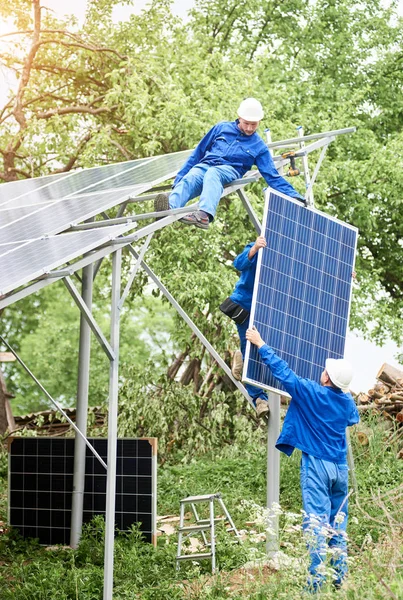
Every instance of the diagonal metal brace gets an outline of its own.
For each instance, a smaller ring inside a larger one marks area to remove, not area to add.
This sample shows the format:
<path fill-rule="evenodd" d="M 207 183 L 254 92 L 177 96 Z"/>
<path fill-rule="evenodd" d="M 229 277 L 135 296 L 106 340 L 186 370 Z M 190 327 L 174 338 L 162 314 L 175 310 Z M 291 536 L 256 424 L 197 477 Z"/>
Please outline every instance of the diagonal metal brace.
<path fill-rule="evenodd" d="M 111 361 L 115 361 L 115 353 L 95 320 L 91 312 L 86 304 L 69 276 L 62 279 L 65 285 L 82 314 L 107 356 Z"/>
<path fill-rule="evenodd" d="M 28 374 L 34 381 L 45 395 L 54 405 L 57 409 L 65 418 L 73 428 L 76 432 L 83 440 L 87 446 L 102 465 L 107 471 L 107 466 L 101 457 L 90 443 L 86 437 L 76 425 L 65 412 L 59 404 L 47 391 L 44 387 L 26 365 L 16 352 L 4 338 L 1 334 L 0 339 L 6 347 L 10 350 L 17 360 Z"/>
<path fill-rule="evenodd" d="M 244 386 L 233 377 L 231 370 L 198 328 L 166 288 L 160 280 L 146 263 L 142 261 L 142 266 L 146 273 L 150 277 L 176 310 L 183 319 L 189 326 L 206 348 L 210 354 L 220 366 L 254 409 L 255 410 L 253 403 Z M 138 253 L 130 246 L 128 246 L 129 251 L 138 259 Z"/>

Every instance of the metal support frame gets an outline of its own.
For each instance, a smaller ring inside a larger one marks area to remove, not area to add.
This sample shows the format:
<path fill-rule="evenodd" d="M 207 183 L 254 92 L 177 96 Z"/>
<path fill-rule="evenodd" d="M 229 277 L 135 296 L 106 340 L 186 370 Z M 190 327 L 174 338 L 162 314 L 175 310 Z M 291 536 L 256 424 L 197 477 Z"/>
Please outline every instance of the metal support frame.
<path fill-rule="evenodd" d="M 305 198 L 308 206 L 314 206 L 314 198 L 311 183 L 307 156 L 305 153 L 302 157 L 303 170 L 304 174 L 306 192 L 305 194 Z M 301 138 L 303 138 L 303 130 L 302 126 L 297 127 L 298 136 L 301 140 L 300 145 L 302 151 L 305 147 L 305 141 Z"/>
<path fill-rule="evenodd" d="M 234 379 L 230 369 L 159 279 L 143 260 L 153 233 L 180 219 L 183 212 L 190 213 L 198 209 L 198 203 L 176 210 L 123 217 L 123 213 L 129 203 L 140 202 L 154 198 L 156 193 L 121 200 L 116 219 L 107 219 L 103 222 L 95 222 L 91 225 L 72 225 L 71 229 L 78 230 L 105 226 L 114 223 L 129 222 L 158 216 L 162 218 L 131 235 L 113 240 L 84 256 L 74 263 L 60 270 L 54 270 L 23 289 L 0 299 L 0 309 L 39 290 L 53 282 L 62 279 L 80 310 L 82 327 L 80 339 L 80 368 L 79 391 L 78 396 L 84 398 L 88 391 L 89 355 L 89 330 L 91 329 L 110 361 L 108 440 L 108 467 L 82 432 L 44 388 L 4 338 L 0 334 L 0 339 L 16 358 L 46 396 L 64 416 L 84 443 L 90 449 L 107 471 L 106 526 L 104 568 L 104 600 L 112 600 L 113 584 L 114 534 L 117 438 L 118 380 L 119 352 L 120 312 L 140 265 L 169 301 L 249 403 L 253 404 L 242 383 Z M 338 135 L 355 132 L 355 128 L 347 128 L 303 137 L 301 130 L 296 138 L 272 142 L 270 130 L 266 130 L 267 146 L 281 175 L 287 161 L 280 156 L 273 156 L 273 149 L 295 145 L 300 147 L 295 154 L 303 160 L 307 194 L 313 203 L 312 187 L 329 143 Z M 90 285 L 96 274 L 104 257 L 112 253 L 112 264 L 111 339 L 110 345 L 91 314 Z M 269 395 L 270 413 L 268 423 L 267 454 L 267 505 L 270 511 L 279 500 L 280 455 L 274 446 L 280 430 L 280 396 L 272 391 Z M 236 191 L 257 232 L 261 232 L 261 225 L 243 189 L 245 184 L 257 181 L 261 175 L 254 171 L 249 173 L 241 180 L 236 180 L 224 188 L 222 197 Z M 121 253 L 124 245 L 137 259 L 124 291 L 120 298 L 121 272 Z M 272 513 L 270 520 L 270 533 L 267 537 L 267 553 L 278 551 L 278 517 Z M 322 147 L 322 151 L 310 182 L 309 177 L 307 154 Z M 84 269 L 83 280 L 83 297 L 79 293 L 69 277 L 80 269 Z M 146 240 L 139 254 L 130 244 L 146 236 Z M 78 521 L 72 543 L 78 539 L 80 526 Z M 81 488 L 77 490 L 76 506 L 82 498 Z M 307 147 L 303 142 L 317 140 Z M 91 184 L 80 191 L 88 190 L 96 184 Z M 356 490 L 355 475 L 352 471 L 354 486 Z M 349 458 L 352 459 L 351 448 L 349 443 Z M 83 424 L 84 418 L 77 414 Z M 84 400 L 80 408 L 84 411 Z M 82 477 L 77 474 L 77 482 Z M 109 179 L 113 180 L 114 174 Z"/>
<path fill-rule="evenodd" d="M 121 277 L 121 264 L 122 252 L 120 248 L 112 256 L 112 287 L 111 310 L 111 343 L 114 353 L 114 357 L 110 363 L 109 398 L 108 425 L 108 442 L 106 507 L 105 524 L 104 582 L 103 600 L 112 600 L 113 594 L 114 539 L 115 531 L 115 505 L 116 483 L 117 441 L 118 384 L 119 354 L 120 326 L 120 310 L 119 306 Z"/>
<path fill-rule="evenodd" d="M 130 290 L 132 284 L 137 273 L 139 267 L 141 263 L 148 248 L 150 242 L 153 236 L 153 233 L 150 233 L 147 238 L 141 249 L 140 253 L 137 259 L 132 271 L 130 275 L 124 291 L 120 299 L 118 307 L 120 311 L 128 294 Z"/>
<path fill-rule="evenodd" d="M 252 407 L 255 408 L 251 399 L 244 386 L 233 377 L 231 370 L 225 362 L 211 345 L 187 314 L 181 307 L 155 274 L 143 260 L 141 265 L 147 274 L 162 292 L 178 313 L 192 330 L 211 355 L 228 376 Z M 136 258 L 138 258 L 138 254 L 133 248 L 129 247 L 130 250 Z"/>
<path fill-rule="evenodd" d="M 107 356 L 110 360 L 114 360 L 115 356 L 114 352 L 95 320 L 90 310 L 86 304 L 69 276 L 63 278 L 63 282 L 80 310 L 81 314 L 84 318 Z"/>
<path fill-rule="evenodd" d="M 268 400 L 270 411 L 268 417 L 267 444 L 267 504 L 268 516 L 266 542 L 266 551 L 268 555 L 272 555 L 279 550 L 278 531 L 278 514 L 275 509 L 279 503 L 280 473 L 280 452 L 274 447 L 280 433 L 280 412 L 281 396 L 273 392 L 268 392 Z"/>
<path fill-rule="evenodd" d="M 77 392 L 76 424 L 86 437 L 87 433 L 88 399 L 89 383 L 90 357 L 91 339 L 91 329 L 84 316 L 81 311 L 80 321 L 79 360 Z M 85 468 L 86 448 L 85 444 L 80 436 L 76 436 L 74 450 L 74 464 L 71 521 L 70 538 L 70 545 L 73 549 L 77 547 L 81 536 L 83 516 L 83 503 L 85 483 Z M 93 277 L 93 262 L 83 269 L 82 278 L 82 300 L 90 312 L 92 305 Z"/>
<path fill-rule="evenodd" d="M 259 235 L 261 231 L 261 224 L 248 198 L 243 189 L 237 189 L 237 193 L 241 200 L 247 213 L 248 214 L 255 229 Z"/>

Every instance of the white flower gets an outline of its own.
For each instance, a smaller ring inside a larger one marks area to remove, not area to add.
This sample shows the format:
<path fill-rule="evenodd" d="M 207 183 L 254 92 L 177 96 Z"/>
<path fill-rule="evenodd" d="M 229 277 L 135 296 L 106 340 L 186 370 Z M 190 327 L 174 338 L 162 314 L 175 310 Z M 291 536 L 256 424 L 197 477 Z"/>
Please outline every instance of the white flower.
<path fill-rule="evenodd" d="M 335 520 L 335 524 L 339 524 L 343 523 L 346 517 L 346 514 L 343 512 L 341 511 L 336 515 Z"/>

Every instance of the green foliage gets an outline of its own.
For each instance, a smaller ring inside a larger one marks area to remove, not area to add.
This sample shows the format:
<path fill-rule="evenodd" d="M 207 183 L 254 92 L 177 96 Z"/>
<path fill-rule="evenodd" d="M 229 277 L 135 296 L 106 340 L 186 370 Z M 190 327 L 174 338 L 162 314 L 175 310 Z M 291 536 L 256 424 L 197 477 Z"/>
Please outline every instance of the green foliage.
<path fill-rule="evenodd" d="M 179 452 L 176 464 L 165 463 L 159 470 L 158 493 L 158 514 L 178 514 L 180 500 L 187 495 L 220 491 L 238 529 L 246 530 L 245 522 L 252 521 L 254 533 L 250 532 L 242 546 L 234 542 L 234 536 L 218 527 L 217 556 L 220 572 L 212 578 L 210 561 L 194 564 L 190 561 L 182 564 L 179 573 L 175 569 L 177 535 L 159 536 L 157 549 L 143 542 L 139 530 L 135 527 L 125 533 L 118 534 L 115 541 L 114 598 L 121 600 L 131 599 L 220 600 L 241 598 L 297 600 L 305 597 L 303 591 L 306 577 L 307 555 L 300 522 L 301 500 L 294 488 L 298 487 L 299 454 L 282 461 L 280 541 L 285 563 L 277 573 L 259 562 L 265 555 L 264 531 L 266 526 L 266 464 L 265 443 L 250 442 L 223 448 L 201 458 L 196 456 L 189 462 L 181 462 Z M 364 597 L 373 600 L 385 600 L 402 595 L 403 581 L 399 568 L 403 546 L 401 523 L 402 500 L 398 485 L 401 480 L 401 461 L 396 461 L 394 452 L 384 452 L 384 429 L 378 423 L 370 422 L 372 446 L 364 452 L 355 446 L 356 470 L 360 494 L 358 505 L 353 495 L 350 500 L 349 545 L 350 566 L 348 582 L 337 594 L 340 600 L 357 600 Z M 50 599 L 98 600 L 102 599 L 104 526 L 103 518 L 98 517 L 85 526 L 79 546 L 76 550 L 59 547 L 45 550 L 34 541 L 24 541 L 13 530 L 0 534 L 0 597 L 5 600 Z M 334 594 L 329 583 L 320 595 L 325 599 L 332 599 Z M 257 566 L 245 572 L 241 567 L 251 561 Z M 0 519 L 4 519 L 5 507 L 1 502 Z"/>
<path fill-rule="evenodd" d="M 215 391 L 210 398 L 202 397 L 174 381 L 168 380 L 164 376 L 155 382 L 155 370 L 152 363 L 139 376 L 134 365 L 128 368 L 120 393 L 118 423 L 118 433 L 119 437 L 141 436 L 158 437 L 159 455 L 165 460 L 169 459 L 172 452 L 184 460 L 190 459 L 194 456 L 237 443 L 246 444 L 253 438 L 258 443 L 261 438 L 261 431 L 255 428 L 245 409 L 245 402 L 235 395 Z"/>

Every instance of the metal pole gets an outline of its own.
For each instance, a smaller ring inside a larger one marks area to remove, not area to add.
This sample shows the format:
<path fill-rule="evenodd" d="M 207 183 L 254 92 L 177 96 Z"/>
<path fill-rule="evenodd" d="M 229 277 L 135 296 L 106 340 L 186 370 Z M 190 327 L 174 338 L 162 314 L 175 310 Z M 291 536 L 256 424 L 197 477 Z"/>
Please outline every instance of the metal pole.
<path fill-rule="evenodd" d="M 314 206 L 314 199 L 313 192 L 311 184 L 309 169 L 308 162 L 308 158 L 305 154 L 302 158 L 303 169 L 304 173 L 305 185 L 306 193 L 305 198 L 309 206 Z M 301 138 L 304 138 L 302 126 L 297 127 L 298 136 Z M 305 146 L 305 142 L 301 140 L 300 147 L 302 150 Z"/>
<path fill-rule="evenodd" d="M 279 550 L 278 531 L 278 516 L 276 513 L 276 507 L 279 503 L 280 473 L 280 452 L 274 447 L 280 433 L 280 405 L 281 399 L 280 395 L 269 391 L 268 400 L 270 410 L 268 419 L 267 448 L 267 499 L 268 521 L 268 529 L 266 537 L 266 550 L 268 555 L 272 555 Z"/>
<path fill-rule="evenodd" d="M 120 297 L 121 271 L 121 248 L 112 254 L 112 288 L 111 311 L 111 343 L 115 356 L 110 362 L 109 401 L 108 424 L 107 490 L 106 495 L 105 542 L 104 567 L 104 581 L 103 600 L 112 600 L 113 588 L 114 537 L 115 529 L 115 504 L 116 482 L 117 436 L 118 385 L 119 349 L 120 317 L 119 303 Z"/>
<path fill-rule="evenodd" d="M 247 213 L 248 214 L 255 229 L 259 236 L 260 234 L 262 226 L 247 196 L 241 188 L 236 191 L 241 200 Z"/>
<path fill-rule="evenodd" d="M 91 344 L 91 330 L 82 312 L 80 320 L 79 363 L 76 414 L 76 421 L 77 427 L 87 436 L 88 391 L 89 387 L 90 352 Z M 80 436 L 75 436 L 74 465 L 71 522 L 70 545 L 73 549 L 77 547 L 80 539 L 82 530 L 83 508 L 83 502 L 85 479 L 85 469 L 86 445 Z M 82 300 L 91 311 L 92 302 L 93 280 L 93 263 L 83 269 L 82 276 Z"/>

